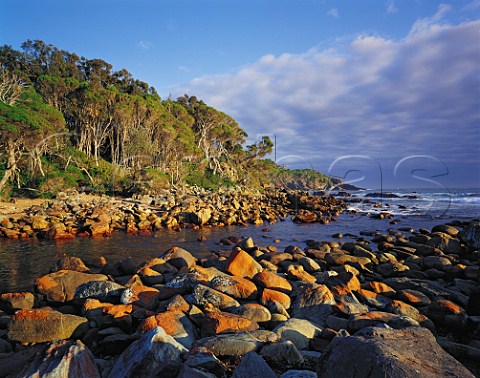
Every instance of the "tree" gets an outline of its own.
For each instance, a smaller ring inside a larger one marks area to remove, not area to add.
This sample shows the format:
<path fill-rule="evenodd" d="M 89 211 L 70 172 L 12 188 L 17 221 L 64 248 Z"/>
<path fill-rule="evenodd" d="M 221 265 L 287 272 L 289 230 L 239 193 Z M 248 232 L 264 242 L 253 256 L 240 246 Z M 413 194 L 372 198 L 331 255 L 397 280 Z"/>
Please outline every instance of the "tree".
<path fill-rule="evenodd" d="M 40 157 L 49 141 L 48 136 L 63 131 L 65 123 L 62 114 L 57 110 L 52 107 L 45 104 L 32 87 L 23 89 L 21 97 L 12 104 L 0 101 L 0 146 L 3 153 L 0 158 L 4 161 L 5 170 L 2 178 L 0 181 L 0 193 L 3 192 L 7 184 L 12 181 L 16 181 L 19 188 L 20 186 L 20 164 L 23 156 L 29 156 L 33 167 L 37 166 L 40 171 L 42 171 Z"/>

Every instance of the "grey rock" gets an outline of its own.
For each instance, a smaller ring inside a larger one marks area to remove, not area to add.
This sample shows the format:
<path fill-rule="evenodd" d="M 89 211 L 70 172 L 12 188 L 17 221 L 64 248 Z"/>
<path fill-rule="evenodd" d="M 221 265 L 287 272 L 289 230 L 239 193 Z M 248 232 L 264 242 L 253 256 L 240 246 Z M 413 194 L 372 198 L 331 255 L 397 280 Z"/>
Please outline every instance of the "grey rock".
<path fill-rule="evenodd" d="M 241 356 L 246 354 L 246 353 L 258 350 L 263 344 L 268 343 L 276 342 L 280 339 L 275 333 L 270 331 L 259 330 L 246 333 L 228 334 L 217 335 L 197 340 L 197 341 L 192 348 L 203 347 L 210 351 L 217 356 Z"/>
<path fill-rule="evenodd" d="M 211 288 L 204 285 L 198 284 L 194 289 L 191 295 L 184 296 L 188 303 L 203 307 L 209 304 L 221 310 L 226 310 L 241 306 L 240 303 L 233 298 L 216 290 Z"/>
<path fill-rule="evenodd" d="M 317 378 L 317 374 L 315 372 L 307 370 L 288 370 L 281 375 L 280 378 Z"/>
<path fill-rule="evenodd" d="M 159 257 L 165 260 L 170 264 L 174 266 L 179 269 L 185 266 L 190 269 L 195 266 L 196 262 L 196 258 L 189 252 L 181 248 L 177 247 L 172 247 L 161 255 Z"/>
<path fill-rule="evenodd" d="M 267 361 L 272 361 L 276 364 L 287 367 L 295 367 L 303 361 L 303 358 L 301 354 L 292 342 L 287 340 L 288 341 L 280 341 L 282 342 L 268 344 L 262 347 L 259 355 L 264 356 Z"/>
<path fill-rule="evenodd" d="M 276 378 L 277 376 L 267 363 L 263 359 L 261 356 L 254 352 L 249 352 L 243 357 L 241 361 L 236 368 L 232 375 L 232 378 Z"/>
<path fill-rule="evenodd" d="M 322 355 L 317 366 L 317 374 L 319 378 L 328 377 L 343 377 L 354 376 L 359 378 L 390 377 L 394 378 L 427 377 L 460 377 L 464 378 L 473 376 L 465 367 L 447 353 L 438 345 L 430 331 L 424 328 L 411 327 L 401 330 L 374 328 L 370 327 L 365 329 L 353 336 L 342 338 L 334 338 L 327 349 Z"/>
<path fill-rule="evenodd" d="M 47 345 L 42 353 L 37 354 L 34 359 L 27 364 L 18 375 L 20 377 L 42 377 L 46 378 L 69 377 L 84 377 L 101 378 L 95 363 L 94 357 L 88 348 L 80 340 L 72 341 L 60 340 L 62 341 L 55 341 Z"/>
<path fill-rule="evenodd" d="M 309 320 L 321 326 L 323 325 L 327 317 L 333 313 L 332 305 L 336 303 L 333 295 L 326 285 L 310 284 L 305 286 L 296 298 L 292 306 L 292 311 L 293 317 Z"/>
<path fill-rule="evenodd" d="M 153 371 L 158 371 L 159 368 L 168 368 L 169 363 L 179 362 L 181 358 L 181 354 L 188 351 L 185 347 L 176 341 L 173 337 L 166 334 L 163 328 L 157 327 L 144 334 L 141 338 L 130 345 L 120 356 L 113 367 L 109 375 L 110 378 L 137 377 L 150 377 Z"/>
<path fill-rule="evenodd" d="M 480 249 L 480 222 L 472 222 L 460 232 L 459 232 L 458 236 L 462 242 L 464 242 L 469 248 L 476 249 Z"/>
<path fill-rule="evenodd" d="M 322 328 L 318 326 L 307 320 L 303 319 L 292 318 L 279 325 L 272 330 L 279 336 L 280 340 L 285 341 L 290 341 L 296 345 L 297 349 L 306 349 L 309 344 L 309 340 L 317 336 L 322 333 Z"/>
<path fill-rule="evenodd" d="M 226 368 L 222 362 L 211 352 L 204 352 L 200 351 L 192 355 L 188 355 L 185 361 L 185 365 L 198 369 L 206 370 L 213 373 L 217 376 L 224 376 L 226 372 Z M 204 347 L 200 349 L 205 349 Z"/>
<path fill-rule="evenodd" d="M 74 301 L 85 300 L 83 299 L 92 298 L 98 299 L 101 301 L 105 301 L 110 300 L 115 297 L 120 297 L 125 287 L 114 282 L 110 281 L 91 281 L 83 284 L 78 287 L 75 292 L 74 297 Z"/>

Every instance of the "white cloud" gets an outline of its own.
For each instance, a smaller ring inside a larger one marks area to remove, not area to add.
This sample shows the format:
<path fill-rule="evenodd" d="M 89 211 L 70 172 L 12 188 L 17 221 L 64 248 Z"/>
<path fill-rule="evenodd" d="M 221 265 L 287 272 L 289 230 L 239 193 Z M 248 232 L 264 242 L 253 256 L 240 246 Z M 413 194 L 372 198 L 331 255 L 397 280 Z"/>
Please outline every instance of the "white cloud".
<path fill-rule="evenodd" d="M 142 49 L 144 50 L 148 50 L 152 48 L 155 45 L 150 41 L 145 41 L 141 40 L 143 41 L 139 41 L 137 45 Z"/>
<path fill-rule="evenodd" d="M 395 1 L 393 0 L 387 0 L 386 3 L 386 13 L 392 14 L 390 13 L 395 13 L 399 10 L 396 8 Z"/>
<path fill-rule="evenodd" d="M 334 8 L 330 9 L 327 13 L 327 15 L 332 17 L 335 18 L 339 18 L 339 14 L 338 9 Z"/>
<path fill-rule="evenodd" d="M 413 25 L 411 30 L 411 34 L 413 34 L 436 25 L 443 19 L 446 14 L 450 11 L 452 7 L 448 4 L 439 4 L 437 11 L 433 16 L 425 18 L 419 19 Z"/>
<path fill-rule="evenodd" d="M 394 163 L 409 154 L 428 154 L 450 162 L 459 170 L 471 170 L 480 164 L 480 128 L 480 78 L 478 72 L 480 20 L 455 25 L 439 24 L 449 7 L 441 6 L 433 17 L 416 21 L 409 34 L 402 40 L 393 40 L 375 36 L 360 36 L 351 41 L 345 49 L 312 49 L 301 54 L 268 55 L 230 75 L 207 76 L 197 78 L 191 82 L 187 92 L 193 94 L 234 117 L 250 135 L 277 134 L 277 157 L 298 155 L 312 162 L 315 168 L 324 170 L 335 157 L 347 154 L 360 154 Z"/>

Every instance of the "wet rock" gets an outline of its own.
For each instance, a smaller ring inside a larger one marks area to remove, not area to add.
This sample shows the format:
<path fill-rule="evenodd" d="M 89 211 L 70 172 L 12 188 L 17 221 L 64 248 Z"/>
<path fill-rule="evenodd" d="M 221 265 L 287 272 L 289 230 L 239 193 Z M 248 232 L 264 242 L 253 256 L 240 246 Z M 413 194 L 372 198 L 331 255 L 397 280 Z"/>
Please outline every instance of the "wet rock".
<path fill-rule="evenodd" d="M 6 312 L 11 314 L 18 310 L 24 309 L 28 310 L 33 308 L 35 304 L 35 298 L 33 294 L 29 292 L 20 292 L 16 293 L 5 293 L 0 295 L 0 309 Z"/>
<path fill-rule="evenodd" d="M 317 368 L 317 377 L 341 377 L 345 376 L 368 377 L 381 377 L 385 376 L 394 377 L 474 377 L 467 369 L 442 349 L 436 342 L 432 334 L 424 328 L 412 327 L 400 330 L 373 328 L 368 328 L 353 336 L 334 339 L 320 359 Z"/>
<path fill-rule="evenodd" d="M 35 343 L 48 342 L 58 340 L 67 339 L 71 337 L 79 337 L 88 330 L 88 323 L 87 319 L 79 316 L 65 314 L 49 309 L 35 309 L 31 310 L 20 310 L 13 316 L 11 321 L 8 326 L 8 339 L 24 343 Z"/>
<path fill-rule="evenodd" d="M 47 300 L 55 302 L 64 302 L 72 300 L 78 287 L 85 283 L 93 281 L 107 281 L 108 277 L 102 274 L 91 274 L 68 270 L 61 270 L 42 277 L 36 280 L 35 283 L 36 290 L 39 294 L 44 295 Z"/>
<path fill-rule="evenodd" d="M 180 362 L 181 356 L 187 349 L 164 331 L 162 327 L 157 327 L 144 334 L 141 338 L 130 345 L 120 356 L 114 365 L 109 375 L 110 378 L 134 377 L 143 377 L 152 376 L 153 372 L 160 375 L 162 371 L 167 372 L 171 365 Z"/>
<path fill-rule="evenodd" d="M 30 360 L 18 375 L 22 377 L 85 377 L 100 378 L 100 374 L 96 366 L 94 358 L 89 349 L 79 340 L 73 341 L 68 341 L 63 340 L 59 341 L 55 341 L 46 346 L 45 350 L 37 354 L 33 360 Z"/>
<path fill-rule="evenodd" d="M 243 356 L 241 361 L 237 366 L 232 375 L 232 378 L 276 378 L 277 376 L 267 363 L 263 359 L 261 356 L 254 352 L 250 352 Z"/>

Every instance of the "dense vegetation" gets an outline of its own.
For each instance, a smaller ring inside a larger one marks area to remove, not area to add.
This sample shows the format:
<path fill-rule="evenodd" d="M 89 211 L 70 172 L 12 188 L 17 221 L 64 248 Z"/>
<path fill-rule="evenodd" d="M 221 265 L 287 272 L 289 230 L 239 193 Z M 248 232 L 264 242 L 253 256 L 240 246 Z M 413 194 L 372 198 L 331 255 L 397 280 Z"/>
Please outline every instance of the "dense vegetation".
<path fill-rule="evenodd" d="M 281 184 L 294 182 L 306 175 L 314 188 L 330 184 L 330 179 L 316 172 L 289 171 L 264 158 L 272 151 L 273 142 L 265 136 L 254 145 L 244 146 L 247 135 L 232 117 L 208 105 L 194 96 L 185 95 L 175 100 L 162 100 L 152 86 L 133 77 L 127 70 L 113 71 L 112 65 L 100 59 L 87 59 L 39 41 L 28 41 L 22 44 L 20 52 L 8 46 L 0 46 L 0 195 L 6 197 L 14 191 L 46 196 L 67 188 L 74 187 L 112 193 L 131 193 L 141 190 L 153 191 L 170 185 L 189 184 L 215 188 L 222 185 L 238 184 L 261 187 L 278 179 Z"/>

